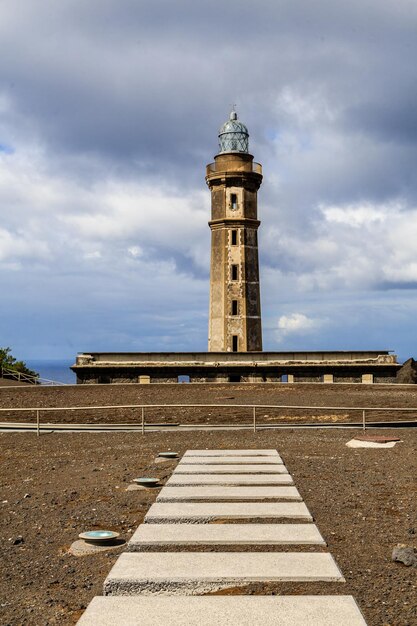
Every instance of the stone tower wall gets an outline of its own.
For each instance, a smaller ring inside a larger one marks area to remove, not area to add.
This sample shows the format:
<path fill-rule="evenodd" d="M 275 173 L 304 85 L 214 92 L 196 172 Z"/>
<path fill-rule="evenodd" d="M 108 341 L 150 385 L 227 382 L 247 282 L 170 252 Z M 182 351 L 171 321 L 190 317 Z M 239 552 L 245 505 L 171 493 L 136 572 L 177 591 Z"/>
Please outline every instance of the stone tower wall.
<path fill-rule="evenodd" d="M 209 351 L 262 351 L 262 340 L 257 232 L 260 223 L 257 218 L 257 192 L 262 180 L 260 165 L 254 164 L 252 155 L 231 153 L 217 155 L 215 163 L 208 166 L 206 179 L 212 195 L 212 218 L 209 223 L 212 231 L 210 288 Z"/>

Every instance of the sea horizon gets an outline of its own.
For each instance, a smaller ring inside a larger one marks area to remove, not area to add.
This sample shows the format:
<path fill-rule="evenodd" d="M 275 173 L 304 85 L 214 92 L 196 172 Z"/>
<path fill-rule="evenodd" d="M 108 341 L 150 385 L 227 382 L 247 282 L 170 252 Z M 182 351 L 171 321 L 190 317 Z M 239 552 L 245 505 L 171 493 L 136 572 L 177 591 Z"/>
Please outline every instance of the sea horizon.
<path fill-rule="evenodd" d="M 76 384 L 76 375 L 70 370 L 70 366 L 74 364 L 74 358 L 71 359 L 26 359 L 25 362 L 28 368 L 37 372 L 41 378 L 56 382 L 68 384 Z"/>

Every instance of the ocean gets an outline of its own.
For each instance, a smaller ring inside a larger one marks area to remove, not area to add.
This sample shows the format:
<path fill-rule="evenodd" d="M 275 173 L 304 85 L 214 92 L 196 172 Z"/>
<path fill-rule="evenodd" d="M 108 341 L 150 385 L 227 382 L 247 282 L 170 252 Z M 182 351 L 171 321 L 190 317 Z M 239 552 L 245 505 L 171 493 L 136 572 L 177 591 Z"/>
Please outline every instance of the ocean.
<path fill-rule="evenodd" d="M 70 384 L 76 384 L 76 379 L 75 375 L 69 368 L 74 362 L 74 358 L 70 359 L 56 360 L 25 360 L 26 365 L 31 369 L 39 373 L 40 377 L 46 379 L 58 382 Z"/>

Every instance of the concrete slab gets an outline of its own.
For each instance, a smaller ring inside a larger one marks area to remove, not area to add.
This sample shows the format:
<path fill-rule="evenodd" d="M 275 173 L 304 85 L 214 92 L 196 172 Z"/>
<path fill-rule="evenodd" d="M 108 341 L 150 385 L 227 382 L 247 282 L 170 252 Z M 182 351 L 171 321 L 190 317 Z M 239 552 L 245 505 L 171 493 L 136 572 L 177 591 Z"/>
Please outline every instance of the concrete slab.
<path fill-rule="evenodd" d="M 145 517 L 145 523 L 176 522 L 193 522 L 206 523 L 218 519 L 282 518 L 300 519 L 312 522 L 312 517 L 305 504 L 301 502 L 269 503 L 254 503 L 250 502 L 244 503 L 196 503 L 183 502 L 179 503 L 156 503 L 151 506 Z"/>
<path fill-rule="evenodd" d="M 344 579 L 330 553 L 274 552 L 149 552 L 134 553 L 125 552 L 117 560 L 104 583 L 104 595 L 122 595 L 164 593 L 179 593 L 189 595 L 202 594 L 232 586 L 240 586 L 260 581 L 270 582 L 279 581 L 307 581 L 344 582 Z"/>
<path fill-rule="evenodd" d="M 233 464 L 209 465 L 205 464 L 178 464 L 173 474 L 211 474 L 215 473 L 226 474 L 233 474 L 237 473 L 250 474 L 268 474 L 289 473 L 284 465 L 259 465 L 249 464 L 245 465 Z"/>
<path fill-rule="evenodd" d="M 89 543 L 83 540 L 79 539 L 72 543 L 68 550 L 68 554 L 79 557 L 113 551 L 119 550 L 125 546 L 126 542 L 122 539 L 116 541 L 110 545 L 98 545 Z"/>
<path fill-rule="evenodd" d="M 225 457 L 203 456 L 193 457 L 183 457 L 177 467 L 186 464 L 206 464 L 210 465 L 219 464 L 262 464 L 271 465 L 282 464 L 282 459 L 278 456 L 275 457 L 271 456 L 241 456 Z"/>
<path fill-rule="evenodd" d="M 244 474 L 217 474 L 213 475 L 209 474 L 173 474 L 165 484 L 169 486 L 190 485 L 264 485 L 293 485 L 293 478 L 288 474 L 262 474 L 258 475 Z"/>
<path fill-rule="evenodd" d="M 356 603 L 352 596 L 236 596 L 232 597 L 222 596 L 201 596 L 144 597 L 96 596 L 92 601 L 78 622 L 79 626 L 157 626 L 164 624 L 172 626 L 212 626 L 217 623 L 226 626 L 333 626 L 338 625 L 367 626 Z"/>
<path fill-rule="evenodd" d="M 230 486 L 169 486 L 162 489 L 156 499 L 157 502 L 204 500 L 217 501 L 223 501 L 271 500 L 288 500 L 301 501 L 302 499 L 296 487 L 292 486 L 244 486 L 240 487 Z"/>
<path fill-rule="evenodd" d="M 130 539 L 127 549 L 130 552 L 158 546 L 183 545 L 193 546 L 200 545 L 208 546 L 215 545 L 326 545 L 316 525 L 312 524 L 280 524 L 141 524 Z"/>
<path fill-rule="evenodd" d="M 250 450 L 230 449 L 211 449 L 203 450 L 195 449 L 193 450 L 187 450 L 183 456 L 185 457 L 206 456 L 222 457 L 227 456 L 278 456 L 277 450 L 273 449 L 254 449 Z"/>
<path fill-rule="evenodd" d="M 369 441 L 362 441 L 355 439 L 353 439 L 346 443 L 346 446 L 352 448 L 392 448 L 399 442 L 395 441 L 388 442 L 384 443 L 373 442 Z"/>

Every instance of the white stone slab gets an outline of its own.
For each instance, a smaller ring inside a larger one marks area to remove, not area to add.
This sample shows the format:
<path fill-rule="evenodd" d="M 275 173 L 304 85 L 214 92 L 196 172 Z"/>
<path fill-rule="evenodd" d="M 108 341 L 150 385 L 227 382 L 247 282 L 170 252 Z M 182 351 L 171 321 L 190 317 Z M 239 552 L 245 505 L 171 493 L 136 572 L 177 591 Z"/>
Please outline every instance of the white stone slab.
<path fill-rule="evenodd" d="M 104 595 L 124 595 L 162 593 L 181 593 L 190 595 L 201 594 L 231 586 L 245 585 L 256 582 L 293 581 L 309 581 L 344 582 L 344 579 L 330 553 L 234 552 L 145 552 L 137 553 L 125 552 L 117 560 L 106 579 L 104 585 Z"/>
<path fill-rule="evenodd" d="M 128 551 L 139 551 L 144 548 L 173 545 L 288 545 L 326 545 L 316 525 L 307 523 L 301 524 L 290 524 L 281 523 L 277 524 L 141 524 L 134 533 L 128 544 Z"/>
<path fill-rule="evenodd" d="M 250 450 L 228 449 L 216 449 L 201 450 L 195 449 L 193 450 L 187 450 L 184 455 L 184 457 L 215 456 L 213 457 L 236 456 L 278 456 L 277 450 L 273 449 L 254 449 Z"/>
<path fill-rule="evenodd" d="M 346 447 L 355 448 L 392 448 L 399 442 L 397 441 L 385 442 L 385 443 L 366 441 L 362 441 L 353 439 L 346 443 Z"/>
<path fill-rule="evenodd" d="M 270 456 L 238 456 L 228 457 L 201 456 L 197 457 L 183 457 L 178 465 L 191 464 L 205 464 L 209 465 L 222 464 L 258 464 L 273 465 L 282 464 L 282 459 L 278 456 L 274 457 Z"/>
<path fill-rule="evenodd" d="M 289 474 L 259 474 L 255 475 L 247 474 L 178 474 L 174 473 L 165 484 L 169 486 L 192 485 L 284 485 L 293 485 L 293 480 Z"/>
<path fill-rule="evenodd" d="M 215 473 L 222 474 L 233 474 L 237 473 L 250 474 L 270 474 L 289 473 L 284 465 L 259 465 L 249 464 L 245 465 L 231 464 L 214 465 L 200 464 L 178 464 L 173 473 L 178 474 L 211 474 Z"/>
<path fill-rule="evenodd" d="M 312 517 L 305 504 L 301 502 L 257 503 L 248 502 L 244 503 L 196 503 L 156 503 L 151 506 L 145 517 L 145 523 L 155 523 L 167 521 L 174 523 L 187 521 L 203 523 L 218 519 L 239 519 L 262 518 L 288 518 L 312 521 Z"/>
<path fill-rule="evenodd" d="M 219 501 L 234 501 L 238 500 L 242 501 L 253 500 L 290 500 L 301 501 L 302 499 L 296 487 L 292 486 L 244 486 L 240 487 L 230 486 L 167 486 L 162 489 L 156 499 L 157 502 L 204 500 Z"/>
<path fill-rule="evenodd" d="M 146 626 L 212 626 L 216 624 L 224 626 L 367 626 L 356 603 L 352 596 L 236 596 L 232 597 L 222 596 L 177 596 L 168 597 L 120 596 L 98 596 L 94 598 L 78 622 L 79 626 Z"/>

